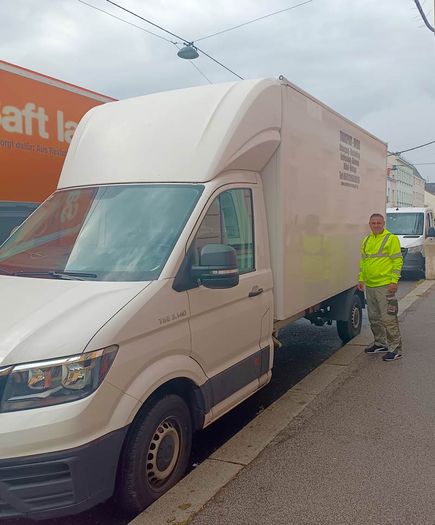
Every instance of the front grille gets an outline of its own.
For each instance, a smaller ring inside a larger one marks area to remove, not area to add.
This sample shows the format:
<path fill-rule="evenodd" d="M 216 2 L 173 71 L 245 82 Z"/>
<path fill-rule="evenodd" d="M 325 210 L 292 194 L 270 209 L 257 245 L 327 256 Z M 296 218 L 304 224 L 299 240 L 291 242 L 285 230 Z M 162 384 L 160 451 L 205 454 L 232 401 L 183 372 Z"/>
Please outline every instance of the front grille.
<path fill-rule="evenodd" d="M 23 465 L 0 468 L 0 483 L 3 489 L 0 501 L 0 518 L 21 516 L 31 512 L 36 512 L 63 506 L 72 505 L 75 501 L 73 484 L 69 464 L 64 462 L 32 463 Z"/>
<path fill-rule="evenodd" d="M 5 368 L 7 369 L 0 369 L 0 401 L 1 401 L 3 394 L 4 389 L 6 385 L 6 383 L 8 379 L 8 374 L 6 374 L 6 370 L 8 370 L 11 368 L 9 367 Z M 4 371 L 2 374 L 2 370 Z"/>

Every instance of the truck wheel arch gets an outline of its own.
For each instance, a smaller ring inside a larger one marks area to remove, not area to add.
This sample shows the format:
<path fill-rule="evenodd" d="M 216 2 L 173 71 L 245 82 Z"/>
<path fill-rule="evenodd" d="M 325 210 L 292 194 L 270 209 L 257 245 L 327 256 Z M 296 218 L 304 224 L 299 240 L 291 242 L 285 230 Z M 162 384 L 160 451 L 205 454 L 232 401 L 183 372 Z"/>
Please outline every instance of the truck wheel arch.
<path fill-rule="evenodd" d="M 149 403 L 154 403 L 166 396 L 171 395 L 177 395 L 185 401 L 189 409 L 191 414 L 193 430 L 200 430 L 203 426 L 206 413 L 210 410 L 210 404 L 207 398 L 206 392 L 197 385 L 190 379 L 186 377 L 176 377 L 162 384 L 151 393 L 147 398 L 143 400 L 141 406 L 135 416 L 132 423 L 138 418 L 141 417 L 141 413 Z"/>
<path fill-rule="evenodd" d="M 354 296 L 356 296 L 360 299 L 361 307 L 365 309 L 365 302 L 364 293 L 360 291 L 355 287 L 353 287 L 333 297 L 325 302 L 324 306 L 328 306 L 330 309 L 326 316 L 328 319 L 346 321 L 348 318 L 349 313 Z"/>

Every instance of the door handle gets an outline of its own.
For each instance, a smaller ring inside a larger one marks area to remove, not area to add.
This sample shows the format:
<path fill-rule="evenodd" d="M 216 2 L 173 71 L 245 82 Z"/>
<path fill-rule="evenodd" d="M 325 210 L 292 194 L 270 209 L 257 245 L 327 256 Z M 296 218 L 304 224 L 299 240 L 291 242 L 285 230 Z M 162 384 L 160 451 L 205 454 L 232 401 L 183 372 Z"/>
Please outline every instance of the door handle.
<path fill-rule="evenodd" d="M 251 291 L 250 291 L 248 296 L 250 297 L 254 297 L 259 295 L 264 292 L 263 288 L 257 287 L 259 286 L 254 286 Z"/>

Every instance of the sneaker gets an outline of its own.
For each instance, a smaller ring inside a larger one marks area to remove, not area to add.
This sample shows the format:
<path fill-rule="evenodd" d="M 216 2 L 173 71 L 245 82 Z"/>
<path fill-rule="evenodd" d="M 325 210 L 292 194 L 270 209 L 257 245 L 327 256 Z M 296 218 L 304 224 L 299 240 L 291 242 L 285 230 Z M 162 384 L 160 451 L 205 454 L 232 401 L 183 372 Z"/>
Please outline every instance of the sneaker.
<path fill-rule="evenodd" d="M 373 344 L 373 345 L 364 349 L 365 353 L 371 354 L 376 353 L 384 352 L 388 352 L 388 348 L 384 346 L 380 345 Z"/>
<path fill-rule="evenodd" d="M 386 361 L 393 361 L 401 358 L 403 356 L 400 354 L 391 352 L 387 352 L 383 357 L 383 360 Z"/>

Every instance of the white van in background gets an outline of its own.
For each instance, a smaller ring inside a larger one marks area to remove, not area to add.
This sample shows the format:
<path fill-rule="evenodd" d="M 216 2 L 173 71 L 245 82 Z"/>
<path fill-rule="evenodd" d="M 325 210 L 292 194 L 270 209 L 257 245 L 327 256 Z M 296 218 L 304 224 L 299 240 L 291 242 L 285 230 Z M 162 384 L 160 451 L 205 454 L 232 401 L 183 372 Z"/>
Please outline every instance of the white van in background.
<path fill-rule="evenodd" d="M 425 269 L 425 256 L 424 243 L 426 238 L 435 234 L 435 232 L 428 231 L 435 227 L 433 211 L 427 207 L 397 207 L 393 208 L 387 208 L 386 223 L 386 229 L 398 236 L 400 243 L 403 256 L 403 264 L 402 273 L 424 273 Z"/>
<path fill-rule="evenodd" d="M 20 516 L 42 519 L 80 512 L 116 495 L 117 501 L 130 512 L 139 512 L 175 484 L 188 467 L 193 432 L 209 425 L 270 381 L 274 356 L 274 337 L 279 328 L 303 316 L 317 325 L 336 320 L 340 337 L 346 341 L 360 333 L 364 295 L 356 289 L 362 237 L 367 234 L 368 216 L 385 209 L 387 145 L 284 79 L 265 79 L 213 85 L 154 94 L 92 108 L 78 125 L 65 161 L 57 190 L 0 246 L 0 520 Z"/>

